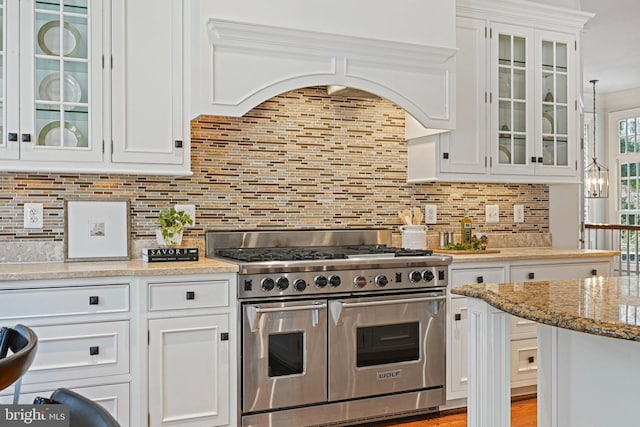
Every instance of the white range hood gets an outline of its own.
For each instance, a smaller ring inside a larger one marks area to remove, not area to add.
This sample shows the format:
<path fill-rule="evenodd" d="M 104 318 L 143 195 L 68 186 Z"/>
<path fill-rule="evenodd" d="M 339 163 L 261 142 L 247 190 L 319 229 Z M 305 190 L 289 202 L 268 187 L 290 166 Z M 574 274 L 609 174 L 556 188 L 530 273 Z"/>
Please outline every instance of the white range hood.
<path fill-rule="evenodd" d="M 335 85 L 372 94 L 388 99 L 403 108 L 423 126 L 428 128 L 455 129 L 455 47 L 455 39 L 446 47 L 432 45 L 421 38 L 419 43 L 391 40 L 389 29 L 385 28 L 388 39 L 384 40 L 370 36 L 364 37 L 347 34 L 340 34 L 282 26 L 282 19 L 277 26 L 208 16 L 205 20 L 207 44 L 200 47 L 192 82 L 193 95 L 192 116 L 203 114 L 212 115 L 241 116 L 262 102 L 277 95 L 302 87 Z M 439 16 L 436 9 L 424 15 L 423 25 L 429 25 L 430 21 L 446 20 L 455 35 L 455 15 L 450 16 L 445 7 L 447 17 Z M 371 22 L 382 22 L 390 7 L 374 6 L 363 11 Z M 433 0 L 421 0 L 423 2 L 401 1 L 406 16 L 412 16 L 412 7 L 422 8 L 427 3 L 438 3 Z M 216 9 L 211 7 L 211 15 L 216 14 Z M 306 27 L 296 20 L 297 27 Z M 416 34 L 422 28 L 416 25 Z M 197 24 L 202 25 L 203 16 Z"/>

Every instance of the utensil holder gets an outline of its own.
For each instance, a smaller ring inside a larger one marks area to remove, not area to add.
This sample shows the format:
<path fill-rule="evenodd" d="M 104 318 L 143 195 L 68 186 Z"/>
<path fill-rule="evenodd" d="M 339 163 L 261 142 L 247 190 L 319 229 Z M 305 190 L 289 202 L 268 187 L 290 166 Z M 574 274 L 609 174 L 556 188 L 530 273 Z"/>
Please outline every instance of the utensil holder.
<path fill-rule="evenodd" d="M 408 249 L 426 249 L 426 236 L 427 226 L 421 225 L 405 225 L 400 227 L 400 229 L 402 236 L 402 247 Z"/>

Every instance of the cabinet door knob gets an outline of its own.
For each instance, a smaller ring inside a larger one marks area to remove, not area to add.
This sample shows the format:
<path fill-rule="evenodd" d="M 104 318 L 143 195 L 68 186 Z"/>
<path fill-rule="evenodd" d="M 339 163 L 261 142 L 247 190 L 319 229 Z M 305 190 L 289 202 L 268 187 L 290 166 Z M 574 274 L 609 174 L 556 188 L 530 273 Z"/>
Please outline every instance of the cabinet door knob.
<path fill-rule="evenodd" d="M 89 299 L 89 304 L 92 305 L 98 305 L 99 303 L 99 296 L 90 296 Z"/>
<path fill-rule="evenodd" d="M 479 284 L 484 283 L 484 281 L 483 276 L 478 276 L 476 279 L 477 283 Z"/>
<path fill-rule="evenodd" d="M 447 160 L 445 159 L 449 159 L 449 154 L 448 152 L 444 152 L 442 153 L 443 159 Z"/>
<path fill-rule="evenodd" d="M 183 141 L 181 140 L 175 140 L 174 143 L 175 148 L 182 148 L 183 146 Z"/>
<path fill-rule="evenodd" d="M 229 339 L 229 333 L 225 332 L 226 333 L 221 333 L 220 338 L 221 341 L 228 341 Z"/>
<path fill-rule="evenodd" d="M 538 162 L 537 161 L 537 158 L 534 156 L 531 157 L 531 162 L 534 163 Z"/>
<path fill-rule="evenodd" d="M 461 315 L 460 313 L 456 313 L 454 316 L 454 319 L 457 321 L 461 320 Z"/>
<path fill-rule="evenodd" d="M 18 135 L 17 133 L 9 132 L 7 136 L 8 141 L 12 142 L 16 142 L 18 139 Z"/>
<path fill-rule="evenodd" d="M 528 273 L 528 278 L 529 280 L 533 280 L 535 278 L 535 274 L 533 272 L 529 272 L 531 273 Z"/>
<path fill-rule="evenodd" d="M 186 294 L 186 300 L 194 300 L 195 298 L 195 292 L 193 291 L 187 291 Z"/>
<path fill-rule="evenodd" d="M 534 363 L 535 359 L 534 356 L 529 356 L 528 359 L 528 363 Z"/>
<path fill-rule="evenodd" d="M 31 142 L 31 134 L 21 134 L 21 141 L 24 142 Z"/>
<path fill-rule="evenodd" d="M 91 355 L 98 355 L 99 353 L 99 346 L 91 346 L 89 349 L 90 356 Z"/>
<path fill-rule="evenodd" d="M 591 275 L 593 276 L 597 276 L 598 272 L 597 274 L 597 269 L 592 269 L 591 271 Z"/>
<path fill-rule="evenodd" d="M 537 162 L 541 164 L 543 163 L 543 157 L 538 157 Z"/>

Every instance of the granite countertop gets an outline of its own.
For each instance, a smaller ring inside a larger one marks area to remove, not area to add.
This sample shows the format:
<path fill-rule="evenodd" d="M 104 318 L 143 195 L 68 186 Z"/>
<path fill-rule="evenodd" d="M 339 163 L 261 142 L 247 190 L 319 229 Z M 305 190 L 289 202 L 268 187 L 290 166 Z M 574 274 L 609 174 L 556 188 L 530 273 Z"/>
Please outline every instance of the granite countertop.
<path fill-rule="evenodd" d="M 199 261 L 163 262 L 146 263 L 141 260 L 70 262 L 24 263 L 8 264 L 0 264 L 0 281 L 78 278 L 127 276 L 183 275 L 190 274 L 230 273 L 238 273 L 238 265 L 201 257 Z"/>
<path fill-rule="evenodd" d="M 467 285 L 451 289 L 451 293 L 481 299 L 490 305 L 512 315 L 547 325 L 603 336 L 640 342 L 640 281 L 637 277 L 593 277 L 588 279 L 497 284 Z"/>
<path fill-rule="evenodd" d="M 557 259 L 563 259 L 593 257 L 611 257 L 619 255 L 619 251 L 580 249 L 567 249 L 547 247 L 521 247 L 519 248 L 490 248 L 488 249 L 498 250 L 498 253 L 482 253 L 484 252 L 452 254 L 453 263 L 486 262 L 516 261 L 523 260 L 527 261 L 532 260 Z M 433 252 L 437 252 L 436 248 Z"/>

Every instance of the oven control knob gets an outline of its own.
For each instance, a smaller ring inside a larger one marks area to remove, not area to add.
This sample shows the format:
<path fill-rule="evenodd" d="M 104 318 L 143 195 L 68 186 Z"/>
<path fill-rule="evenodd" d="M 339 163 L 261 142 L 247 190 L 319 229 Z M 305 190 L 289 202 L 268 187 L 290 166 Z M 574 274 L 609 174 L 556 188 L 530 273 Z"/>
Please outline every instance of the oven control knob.
<path fill-rule="evenodd" d="M 384 275 L 377 275 L 374 280 L 376 286 L 381 287 L 383 287 L 387 285 L 388 284 L 388 280 L 386 276 Z"/>
<path fill-rule="evenodd" d="M 276 286 L 278 290 L 286 290 L 289 286 L 289 280 L 285 277 L 278 277 L 280 278 L 276 279 Z"/>
<path fill-rule="evenodd" d="M 422 274 L 418 271 L 411 271 L 409 275 L 409 280 L 413 283 L 417 283 L 421 281 L 422 279 Z"/>
<path fill-rule="evenodd" d="M 296 291 L 301 292 L 305 290 L 307 286 L 307 284 L 305 280 L 303 279 L 296 279 L 293 284 L 293 287 Z"/>
<path fill-rule="evenodd" d="M 367 284 L 367 280 L 365 276 L 356 276 L 354 279 L 354 283 L 355 287 L 359 288 L 363 288 Z"/>
<path fill-rule="evenodd" d="M 433 280 L 434 279 L 434 275 L 432 271 L 430 270 L 426 270 L 423 274 L 423 280 L 427 282 L 429 282 Z"/>
<path fill-rule="evenodd" d="M 328 280 L 326 276 L 321 275 L 314 277 L 314 282 L 317 288 L 323 288 L 327 286 L 328 282 Z"/>
<path fill-rule="evenodd" d="M 341 279 L 339 276 L 335 275 L 331 275 L 328 280 L 331 287 L 338 287 L 341 283 Z"/>
<path fill-rule="evenodd" d="M 261 288 L 266 291 L 270 291 L 274 289 L 275 283 L 275 281 L 271 278 L 263 278 L 261 282 Z"/>

